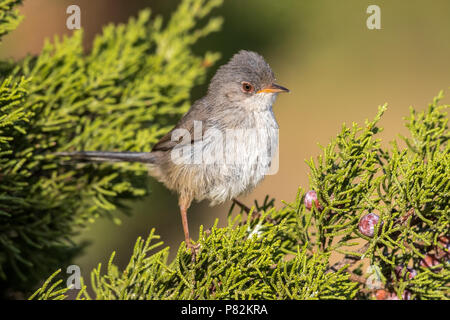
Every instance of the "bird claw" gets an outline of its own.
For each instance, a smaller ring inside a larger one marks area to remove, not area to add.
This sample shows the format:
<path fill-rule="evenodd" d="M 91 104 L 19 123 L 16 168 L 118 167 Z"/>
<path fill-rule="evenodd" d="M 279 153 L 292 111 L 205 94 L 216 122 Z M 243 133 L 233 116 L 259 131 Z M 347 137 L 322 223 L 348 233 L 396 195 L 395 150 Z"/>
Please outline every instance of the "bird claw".
<path fill-rule="evenodd" d="M 200 244 L 193 245 L 192 243 L 189 243 L 187 247 L 190 249 L 192 257 L 192 261 L 193 263 L 197 261 L 196 260 L 197 255 L 200 251 Z"/>

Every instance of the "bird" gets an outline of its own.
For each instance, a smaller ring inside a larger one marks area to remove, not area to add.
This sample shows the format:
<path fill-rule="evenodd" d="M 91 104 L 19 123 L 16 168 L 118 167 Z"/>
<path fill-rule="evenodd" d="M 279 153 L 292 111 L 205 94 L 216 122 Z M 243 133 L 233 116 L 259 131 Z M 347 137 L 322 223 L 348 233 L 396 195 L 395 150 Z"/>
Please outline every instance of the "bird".
<path fill-rule="evenodd" d="M 290 92 L 287 88 L 275 83 L 274 73 L 269 65 L 259 53 L 241 49 L 225 64 L 219 67 L 209 84 L 206 95 L 195 102 L 174 127 L 153 146 L 150 152 L 120 152 L 88 151 L 58 152 L 57 155 L 86 161 L 139 162 L 147 165 L 149 174 L 161 182 L 169 189 L 177 193 L 186 247 L 190 249 L 194 261 L 199 249 L 198 245 L 193 245 L 189 233 L 187 211 L 193 201 L 209 200 L 211 205 L 219 204 L 250 192 L 261 182 L 269 171 L 273 157 L 278 147 L 279 129 L 272 107 L 279 93 Z"/>

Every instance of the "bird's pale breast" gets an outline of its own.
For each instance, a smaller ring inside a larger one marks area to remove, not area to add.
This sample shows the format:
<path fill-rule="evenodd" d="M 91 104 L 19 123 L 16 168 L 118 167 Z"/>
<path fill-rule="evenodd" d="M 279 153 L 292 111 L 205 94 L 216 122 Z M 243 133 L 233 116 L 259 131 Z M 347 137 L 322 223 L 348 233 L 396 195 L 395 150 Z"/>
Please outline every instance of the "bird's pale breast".
<path fill-rule="evenodd" d="M 195 141 L 188 152 L 183 152 L 183 156 L 175 165 L 167 165 L 168 161 L 163 161 L 163 166 L 153 168 L 149 171 L 170 189 L 177 191 L 186 197 L 200 201 L 206 199 L 210 200 L 212 205 L 226 201 L 252 190 L 264 177 L 270 169 L 271 161 L 278 146 L 278 126 L 272 110 L 274 95 L 261 95 L 260 100 L 246 101 L 246 108 L 224 108 L 220 113 L 216 113 L 203 124 L 207 130 L 203 130 L 202 139 Z"/>
<path fill-rule="evenodd" d="M 205 132 L 203 143 L 203 179 L 205 188 L 201 188 L 197 198 L 207 198 L 214 204 L 222 202 L 250 191 L 261 181 L 270 169 L 271 162 L 278 145 L 278 126 L 271 107 L 274 99 L 270 96 L 260 102 L 262 103 L 251 111 L 247 109 L 244 116 L 240 117 L 235 114 L 233 118 L 240 121 L 227 123 L 219 130 L 222 134 L 222 141 L 213 133 L 209 135 Z M 209 163 L 204 158 L 209 156 L 214 160 Z M 216 153 L 220 157 L 215 157 Z"/>

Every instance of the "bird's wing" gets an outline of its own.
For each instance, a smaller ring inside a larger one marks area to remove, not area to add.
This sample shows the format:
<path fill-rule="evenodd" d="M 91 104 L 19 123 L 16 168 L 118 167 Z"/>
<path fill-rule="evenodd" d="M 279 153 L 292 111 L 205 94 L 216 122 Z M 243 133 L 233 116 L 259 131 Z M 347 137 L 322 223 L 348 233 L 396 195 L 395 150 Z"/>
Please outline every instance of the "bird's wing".
<path fill-rule="evenodd" d="M 175 130 L 180 129 L 184 129 L 188 131 L 190 135 L 190 143 L 192 144 L 201 139 L 204 133 L 207 128 L 207 119 L 202 111 L 203 104 L 202 101 L 197 101 L 191 108 L 180 120 L 174 128 L 160 139 L 152 148 L 152 152 L 159 151 L 167 151 L 172 149 L 182 141 L 183 137 L 179 137 L 179 139 L 172 141 L 172 136 Z M 194 121 L 198 121 L 202 124 L 201 128 L 202 130 L 201 135 L 194 134 Z M 189 143 L 189 141 L 184 140 L 183 144 Z"/>

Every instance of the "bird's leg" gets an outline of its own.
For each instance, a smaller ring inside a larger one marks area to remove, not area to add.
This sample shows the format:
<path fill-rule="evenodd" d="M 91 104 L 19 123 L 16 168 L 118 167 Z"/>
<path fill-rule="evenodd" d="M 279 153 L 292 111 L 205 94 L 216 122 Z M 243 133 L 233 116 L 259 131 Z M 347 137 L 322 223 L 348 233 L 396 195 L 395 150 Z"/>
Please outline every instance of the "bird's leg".
<path fill-rule="evenodd" d="M 199 247 L 198 245 L 193 245 L 191 242 L 189 234 L 189 230 L 187 216 L 187 211 L 190 205 L 191 201 L 181 197 L 180 198 L 179 204 L 182 221 L 183 229 L 185 237 L 185 241 L 186 245 L 190 250 L 191 248 L 192 259 L 194 263 L 196 259 L 196 254 L 198 253 Z"/>

